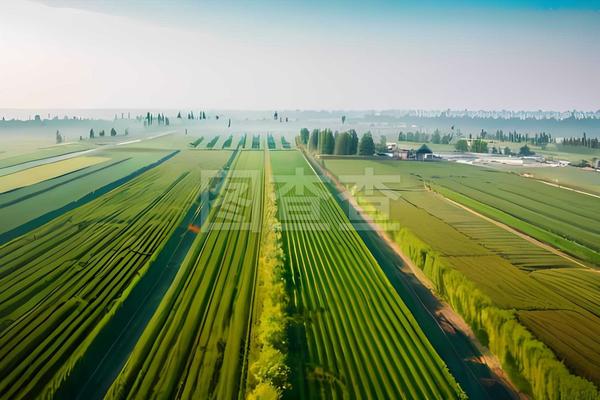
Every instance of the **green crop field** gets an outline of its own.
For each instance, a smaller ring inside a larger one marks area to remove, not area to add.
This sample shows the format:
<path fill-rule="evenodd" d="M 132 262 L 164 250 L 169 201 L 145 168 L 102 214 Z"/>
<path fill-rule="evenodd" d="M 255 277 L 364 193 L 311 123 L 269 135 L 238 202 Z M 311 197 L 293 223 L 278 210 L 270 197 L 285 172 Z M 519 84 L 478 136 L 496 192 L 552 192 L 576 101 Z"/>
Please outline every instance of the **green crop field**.
<path fill-rule="evenodd" d="M 598 334 L 600 330 L 600 319 L 582 311 L 560 310 L 541 310 L 537 311 L 520 311 L 517 316 L 532 332 L 552 348 L 560 359 L 569 360 L 569 364 L 576 373 L 596 382 L 600 382 L 600 371 L 597 367 L 600 363 L 600 338 Z"/>
<path fill-rule="evenodd" d="M 506 169 L 520 175 L 529 175 L 531 178 L 541 180 L 549 183 L 579 190 L 600 196 L 600 173 L 592 169 L 585 170 L 580 168 L 572 167 L 556 168 L 558 167 L 532 167 L 525 166 L 521 167 L 511 167 Z"/>
<path fill-rule="evenodd" d="M 378 2 L 321 1 L 81 0 L 0 0 L 0 400 L 600 400 L 600 27 L 600 0 L 422 2 L 385 0 Z"/>
<path fill-rule="evenodd" d="M 537 271 L 531 275 L 534 278 L 579 306 L 600 318 L 600 274 L 595 271 L 583 269 L 565 269 L 563 270 L 547 270 Z"/>
<path fill-rule="evenodd" d="M 597 338 L 600 333 L 598 301 L 600 290 L 597 271 L 560 256 L 461 208 L 427 188 L 431 185 L 446 195 L 448 186 L 468 199 L 467 195 L 478 196 L 478 200 L 498 203 L 497 190 L 512 194 L 513 209 L 521 210 L 520 204 L 534 210 L 536 196 L 540 197 L 535 213 L 556 221 L 573 219 L 572 230 L 581 224 L 592 236 L 596 230 L 592 223 L 599 218 L 594 213 L 594 204 L 589 197 L 549 186 L 507 173 L 479 169 L 475 167 L 442 163 L 397 162 L 391 161 L 327 159 L 324 164 L 350 191 L 361 206 L 426 274 L 439 292 L 470 324 L 482 341 L 488 344 L 521 389 L 540 398 L 556 398 L 555 388 L 546 386 L 546 382 L 562 382 L 558 391 L 576 396 L 599 396 L 597 390 L 588 382 L 571 374 L 572 372 L 598 383 L 599 379 L 594 367 L 600 363 Z M 580 326 L 580 334 L 570 334 L 566 326 Z M 549 212 L 568 207 L 564 217 Z M 531 364 L 531 351 L 536 353 L 537 364 Z M 553 374 L 557 378 L 546 378 L 546 374 Z M 541 342 L 554 351 L 553 355 Z M 559 362 L 564 361 L 570 372 Z"/>
<path fill-rule="evenodd" d="M 26 187 L 6 193 L 0 194 L 0 235 L 18 227 L 28 222 L 67 205 L 101 188 L 153 164 L 170 155 L 171 151 L 141 148 L 121 147 L 94 153 L 109 160 L 72 173 L 51 179 Z"/>
<path fill-rule="evenodd" d="M 297 348 L 290 354 L 297 378 L 293 383 L 296 397 L 317 398 L 341 398 L 351 396 L 366 398 L 458 398 L 462 392 L 406 307 L 356 232 L 350 228 L 349 222 L 319 179 L 312 171 L 300 152 L 289 152 L 276 152 L 272 154 L 273 172 L 276 179 L 288 176 L 287 184 L 278 185 L 279 219 L 282 225 L 284 245 L 293 282 L 293 308 L 302 322 L 296 329 Z"/>
<path fill-rule="evenodd" d="M 147 398 L 158 392 L 167 397 L 200 398 L 234 398 L 243 387 L 243 365 L 246 342 L 249 332 L 261 223 L 264 161 L 262 152 L 243 151 L 235 162 L 223 189 L 224 193 L 203 231 L 197 238 L 172 285 L 122 371 L 109 392 L 108 398 Z M 168 375 L 163 374 L 166 367 L 170 370 Z"/>
<path fill-rule="evenodd" d="M 334 196 L 336 188 L 323 181 L 320 172 L 335 175 L 369 217 L 428 277 L 436 291 L 472 328 L 478 339 L 496 355 L 515 386 L 534 398 L 598 398 L 600 314 L 600 276 L 593 264 L 598 217 L 593 197 L 550 186 L 513 173 L 455 164 L 382 161 L 374 158 L 329 158 L 309 162 L 301 151 L 292 149 L 285 133 L 262 134 L 223 131 L 169 134 L 117 143 L 117 137 L 88 155 L 100 162 L 79 166 L 80 157 L 44 160 L 15 166 L 0 178 L 42 176 L 26 183 L 13 178 L 15 188 L 0 196 L 0 398 L 229 398 L 266 399 L 289 398 L 403 398 L 410 399 L 467 398 L 467 393 L 506 394 L 514 390 L 502 383 L 474 349 L 465 357 L 461 346 L 472 343 L 439 313 L 426 285 L 403 282 L 401 261 L 385 264 L 376 244 L 356 226 Z M 562 256 L 463 208 L 450 199 L 519 229 L 522 223 L 544 236 L 564 240 L 571 256 Z"/>
<path fill-rule="evenodd" d="M 99 157 L 76 157 L 52 163 L 34 167 L 21 171 L 6 175 L 0 177 L 0 194 L 28 186 L 51 179 L 72 173 L 77 171 L 108 160 L 107 158 Z"/>
<path fill-rule="evenodd" d="M 174 158 L 88 204 L 63 215 L 43 226 L 0 247 L 0 290 L 3 294 L 0 303 L 0 398 L 24 398 L 50 394 L 82 354 L 90 342 L 156 256 L 184 213 L 196 199 L 202 189 L 198 184 L 202 168 L 213 170 L 221 167 L 229 157 L 229 152 L 212 152 L 201 157 L 195 152 L 182 152 Z"/>
<path fill-rule="evenodd" d="M 94 147 L 87 143 L 83 144 L 77 143 L 75 144 L 69 144 L 59 145 L 36 149 L 37 150 L 16 151 L 12 151 L 4 153 L 0 153 L 0 168 L 6 168 L 24 163 L 67 154 L 87 150 Z"/>
<path fill-rule="evenodd" d="M 365 161 L 366 164 L 356 163 L 345 174 L 351 174 L 358 169 L 362 174 L 365 167 L 376 168 L 380 174 L 394 174 L 394 169 L 400 176 L 402 189 L 427 184 L 444 195 L 475 210 L 509 225 L 537 239 L 550 244 L 593 264 L 600 265 L 600 214 L 598 214 L 598 199 L 590 196 L 554 187 L 517 175 L 490 169 L 446 162 L 438 163 L 396 163 L 392 161 Z M 342 163 L 350 164 L 347 160 L 334 160 L 325 161 L 334 171 L 336 166 Z M 399 183 L 393 183 L 389 188 L 394 188 Z"/>

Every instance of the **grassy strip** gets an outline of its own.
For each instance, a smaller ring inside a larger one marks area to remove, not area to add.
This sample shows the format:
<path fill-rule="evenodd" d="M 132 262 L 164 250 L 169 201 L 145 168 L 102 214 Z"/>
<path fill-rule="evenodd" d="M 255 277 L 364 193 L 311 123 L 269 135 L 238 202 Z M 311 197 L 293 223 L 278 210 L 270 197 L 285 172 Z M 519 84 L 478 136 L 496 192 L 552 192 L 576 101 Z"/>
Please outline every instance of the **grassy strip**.
<path fill-rule="evenodd" d="M 2 176 L 0 176 L 0 193 L 6 193 L 52 179 L 58 178 L 84 169 L 110 160 L 109 158 L 103 157 L 81 156 L 55 162 L 34 167 Z"/>
<path fill-rule="evenodd" d="M 197 148 L 201 143 L 204 139 L 203 135 L 192 142 L 189 143 L 190 147 Z"/>
<path fill-rule="evenodd" d="M 224 142 L 222 146 L 222 149 L 225 149 L 230 148 L 233 140 L 233 135 L 230 135 Z"/>
<path fill-rule="evenodd" d="M 219 140 L 219 136 L 215 136 L 211 141 L 207 143 L 206 148 L 209 149 L 213 149 L 216 143 Z"/>
<path fill-rule="evenodd" d="M 266 160 L 265 174 L 267 178 L 265 188 L 265 204 L 258 270 L 258 285 L 256 289 L 255 308 L 254 312 L 255 324 L 252 329 L 247 386 L 248 399 L 280 399 L 285 391 L 290 388 L 289 379 L 290 370 L 286 363 L 287 345 L 286 334 L 288 323 L 287 309 L 289 300 L 286 290 L 284 256 L 282 246 L 281 227 L 277 218 L 277 207 L 270 165 L 270 160 Z"/>
<path fill-rule="evenodd" d="M 394 239 L 408 256 L 417 264 L 432 281 L 440 295 L 467 321 L 482 340 L 501 361 L 504 369 L 508 372 L 513 382 L 522 390 L 533 395 L 536 399 L 598 399 L 600 394 L 595 386 L 585 379 L 571 374 L 562 362 L 558 361 L 550 349 L 532 335 L 515 317 L 514 311 L 501 309 L 495 306 L 490 299 L 461 273 L 455 269 L 444 264 L 443 258 L 405 228 L 396 233 Z"/>
<path fill-rule="evenodd" d="M 104 163 L 97 168 L 87 168 L 69 173 L 62 176 L 64 178 L 68 177 L 68 179 L 61 180 L 54 178 L 47 181 L 48 183 L 59 182 L 36 191 L 31 191 L 23 196 L 14 198 L 10 200 L 0 204 L 0 209 L 16 204 L 20 202 L 34 197 L 54 189 L 90 175 L 115 166 L 130 160 L 131 157 L 125 158 L 109 163 Z"/>
<path fill-rule="evenodd" d="M 586 247 L 519 219 L 507 213 L 451 190 L 437 185 L 431 187 L 436 191 L 448 198 L 464 205 L 493 219 L 497 220 L 541 241 L 549 244 L 568 253 L 585 261 L 591 262 L 596 265 L 600 265 L 600 254 Z"/>
<path fill-rule="evenodd" d="M 133 179 L 175 157 L 181 151 L 177 150 L 168 154 L 162 158 L 110 183 L 107 184 L 59 208 L 42 215 L 15 228 L 0 234 L 0 243 L 5 243 L 10 241 L 59 217 L 68 212 L 84 205 L 126 184 Z"/>

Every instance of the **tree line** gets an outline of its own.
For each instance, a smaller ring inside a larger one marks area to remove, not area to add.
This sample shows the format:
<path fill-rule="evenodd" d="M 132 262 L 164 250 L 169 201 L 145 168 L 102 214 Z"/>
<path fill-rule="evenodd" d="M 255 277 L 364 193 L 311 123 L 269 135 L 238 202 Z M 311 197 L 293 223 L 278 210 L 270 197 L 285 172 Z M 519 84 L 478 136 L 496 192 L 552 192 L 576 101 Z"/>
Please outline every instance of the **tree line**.
<path fill-rule="evenodd" d="M 91 128 L 89 133 L 89 137 L 90 139 L 94 139 L 96 137 L 96 133 L 93 128 Z M 112 137 L 117 136 L 117 132 L 115 128 L 111 128 L 110 132 L 110 136 Z M 98 131 L 98 137 L 102 137 L 106 136 L 106 132 L 103 128 L 102 130 Z M 124 135 L 127 136 L 129 133 L 127 127 L 124 131 Z"/>
<path fill-rule="evenodd" d="M 600 143 L 598 138 L 587 138 L 585 131 L 581 138 L 574 137 L 570 138 L 567 138 L 562 141 L 562 144 L 568 146 L 577 146 L 590 148 L 595 149 L 600 149 Z"/>
<path fill-rule="evenodd" d="M 449 144 L 452 140 L 454 136 L 454 132 L 443 134 L 439 129 L 435 129 L 432 135 L 419 131 L 415 132 L 410 131 L 406 132 L 400 131 L 398 135 L 398 141 L 421 142 L 430 142 L 434 144 Z"/>
<path fill-rule="evenodd" d="M 354 128 L 344 132 L 337 132 L 333 133 L 330 129 L 313 129 L 311 133 L 307 128 L 302 128 L 300 135 L 300 140 L 303 145 L 307 146 L 309 151 L 321 154 L 342 155 L 356 155 L 369 156 L 375 154 L 375 146 L 371 132 L 364 133 L 360 139 Z"/>
<path fill-rule="evenodd" d="M 159 126 L 162 125 L 169 126 L 170 124 L 169 118 L 164 116 L 164 114 L 158 113 L 155 117 L 152 113 L 148 112 L 147 113 L 143 120 L 144 120 L 144 126 L 149 126 L 153 125 L 155 121 L 156 121 Z"/>
<path fill-rule="evenodd" d="M 555 141 L 550 134 L 546 134 L 545 132 L 537 133 L 530 137 L 528 133 L 519 133 L 515 130 L 506 134 L 501 130 L 497 130 L 493 137 L 498 141 L 508 142 L 515 143 L 529 143 L 533 145 L 540 146 L 542 147 L 550 143 L 554 143 Z M 482 130 L 480 134 L 481 138 L 485 139 L 488 135 L 486 131 Z"/>

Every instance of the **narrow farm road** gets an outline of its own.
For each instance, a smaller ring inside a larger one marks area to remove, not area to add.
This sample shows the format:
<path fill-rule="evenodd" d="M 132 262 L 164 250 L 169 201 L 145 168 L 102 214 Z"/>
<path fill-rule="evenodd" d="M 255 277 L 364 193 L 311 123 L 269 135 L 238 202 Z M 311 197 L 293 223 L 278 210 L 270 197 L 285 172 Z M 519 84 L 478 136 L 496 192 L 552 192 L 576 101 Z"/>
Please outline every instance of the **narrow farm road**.
<path fill-rule="evenodd" d="M 565 186 L 539 179 L 535 178 L 530 178 L 545 184 L 551 186 L 567 190 L 586 195 L 594 197 L 600 199 L 600 195 L 595 194 L 580 190 Z"/>

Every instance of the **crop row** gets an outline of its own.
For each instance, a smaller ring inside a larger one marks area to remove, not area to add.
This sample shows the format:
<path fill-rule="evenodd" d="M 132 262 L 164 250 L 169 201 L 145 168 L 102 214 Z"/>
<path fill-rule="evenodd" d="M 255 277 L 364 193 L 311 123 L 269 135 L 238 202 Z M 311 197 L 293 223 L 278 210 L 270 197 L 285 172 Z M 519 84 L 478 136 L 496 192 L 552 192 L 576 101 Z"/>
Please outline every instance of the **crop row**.
<path fill-rule="evenodd" d="M 220 137 L 217 135 L 206 144 L 206 148 L 209 149 L 213 149 Z"/>
<path fill-rule="evenodd" d="M 233 135 L 229 135 L 223 143 L 222 148 L 223 149 L 225 149 L 230 148 L 233 140 Z"/>
<path fill-rule="evenodd" d="M 276 149 L 276 143 L 274 138 L 272 134 L 268 134 L 267 139 L 267 143 L 269 151 L 270 150 Z"/>
<path fill-rule="evenodd" d="M 565 269 L 537 271 L 531 275 L 532 277 L 584 309 L 600 318 L 600 274 L 592 270 L 577 268 L 579 269 Z"/>
<path fill-rule="evenodd" d="M 66 375 L 138 279 L 144 273 L 201 189 L 198 184 L 202 168 L 218 169 L 226 160 L 227 154 L 215 154 L 200 160 L 195 152 L 184 152 L 169 161 L 105 195 L 56 219 L 45 225 L 0 247 L 0 290 L 3 294 L 0 303 L 0 397 L 17 398 L 51 394 L 58 384 Z"/>
<path fill-rule="evenodd" d="M 538 337 L 551 347 L 560 359 L 568 359 L 575 373 L 596 382 L 600 382 L 600 338 L 598 334 L 600 330 L 600 319 L 594 317 L 586 312 L 578 312 L 567 310 L 541 310 L 539 311 L 520 311 L 517 316 L 521 322 Z"/>
<path fill-rule="evenodd" d="M 434 283 L 436 289 L 488 344 L 523 390 L 541 398 L 556 398 L 560 396 L 597 396 L 597 392 L 591 383 L 572 375 L 556 357 L 557 354 L 571 369 L 597 382 L 598 377 L 590 372 L 590 363 L 581 358 L 581 354 L 588 354 L 597 364 L 597 346 L 594 341 L 582 340 L 576 335 L 568 335 L 562 327 L 571 326 L 578 321 L 572 315 L 586 315 L 588 321 L 583 329 L 597 336 L 600 332 L 597 307 L 600 291 L 595 272 L 558 256 L 451 203 L 435 193 L 424 190 L 417 191 L 419 181 L 441 185 L 445 179 L 466 179 L 472 176 L 485 176 L 490 181 L 485 183 L 493 187 L 496 178 L 501 184 L 507 174 L 495 172 L 484 173 L 473 167 L 466 167 L 445 163 L 432 164 L 364 161 L 361 168 L 374 167 L 375 176 L 383 177 L 398 176 L 400 181 L 391 185 L 394 190 L 382 190 L 369 193 L 354 182 L 345 182 L 365 211 L 387 230 L 388 234 Z M 336 160 L 328 163 L 334 174 L 343 177 L 351 172 L 360 181 L 360 162 Z M 542 326 L 549 326 L 549 320 L 558 325 L 553 333 L 542 334 Z M 376 207 L 382 197 L 390 201 L 384 211 Z M 559 199 L 565 196 L 562 189 L 550 188 L 559 191 Z M 547 315 L 543 324 L 537 323 L 540 318 Z M 553 350 L 554 355 L 540 340 Z M 526 328 L 534 332 L 535 338 Z M 516 318 L 525 315 L 530 318 Z"/>
<path fill-rule="evenodd" d="M 73 173 L 0 195 L 0 243 L 4 243 L 44 224 L 55 218 L 108 192 L 172 158 L 177 152 L 158 151 L 134 152 L 128 155 L 116 149 L 100 152 L 100 155 L 110 157 L 113 162 L 101 163 Z"/>
<path fill-rule="evenodd" d="M 402 198 L 442 220 L 456 230 L 460 232 L 494 253 L 504 258 L 514 265 L 526 271 L 531 271 L 540 269 L 577 267 L 577 264 L 570 261 L 523 239 L 515 234 L 507 231 L 480 217 L 470 213 L 439 197 L 427 192 L 419 192 L 415 193 L 403 193 Z"/>
<path fill-rule="evenodd" d="M 200 145 L 204 138 L 203 136 L 202 136 L 191 142 L 190 143 L 189 145 L 192 147 L 196 148 Z"/>
<path fill-rule="evenodd" d="M 292 281 L 294 309 L 301 323 L 295 329 L 295 348 L 291 355 L 296 378 L 293 383 L 296 397 L 317 398 L 343 398 L 351 396 L 362 398 L 456 398 L 462 395 L 461 390 L 427 339 L 419 326 L 341 210 L 317 176 L 312 172 L 300 152 L 274 152 L 272 156 L 274 175 L 285 180 L 278 188 L 279 219 L 282 224 L 283 237 Z"/>
<path fill-rule="evenodd" d="M 263 174 L 263 153 L 242 150 L 227 178 L 217 204 L 183 263 L 174 281 L 108 394 L 107 398 L 147 398 L 159 395 L 166 398 L 233 398 L 243 391 L 245 378 L 244 365 L 247 350 L 262 218 Z"/>

